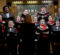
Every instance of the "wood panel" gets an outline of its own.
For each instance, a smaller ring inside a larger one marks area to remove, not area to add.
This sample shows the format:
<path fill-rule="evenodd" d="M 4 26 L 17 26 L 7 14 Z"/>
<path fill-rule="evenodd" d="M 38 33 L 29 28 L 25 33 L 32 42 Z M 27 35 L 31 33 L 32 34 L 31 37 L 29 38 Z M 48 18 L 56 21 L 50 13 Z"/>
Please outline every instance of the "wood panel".
<path fill-rule="evenodd" d="M 0 0 L 0 13 L 3 12 L 3 8 L 2 10 L 3 6 L 7 5 L 6 4 L 6 0 Z"/>

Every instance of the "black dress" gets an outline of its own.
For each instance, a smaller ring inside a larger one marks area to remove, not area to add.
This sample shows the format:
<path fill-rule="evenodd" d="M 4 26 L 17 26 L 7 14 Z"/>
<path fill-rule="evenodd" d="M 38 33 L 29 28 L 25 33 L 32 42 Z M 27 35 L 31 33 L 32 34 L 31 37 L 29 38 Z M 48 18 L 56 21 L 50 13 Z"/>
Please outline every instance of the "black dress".
<path fill-rule="evenodd" d="M 50 38 L 50 35 L 49 37 L 50 32 L 49 31 L 49 28 L 44 30 L 43 29 L 42 30 L 40 26 L 39 30 L 37 30 L 40 34 L 40 36 L 38 46 L 38 55 L 49 55 L 50 49 L 49 50 L 50 46 L 50 40 L 49 42 Z M 49 32 L 49 33 L 47 34 L 44 34 L 44 32 Z"/>
<path fill-rule="evenodd" d="M 33 55 L 33 43 L 34 39 L 33 41 L 34 35 L 35 31 L 34 33 L 34 27 L 35 25 L 31 23 L 27 24 L 28 23 L 24 23 L 22 26 L 22 35 L 21 35 L 23 39 L 23 50 L 24 48 L 23 55 L 27 54 L 25 55 Z"/>

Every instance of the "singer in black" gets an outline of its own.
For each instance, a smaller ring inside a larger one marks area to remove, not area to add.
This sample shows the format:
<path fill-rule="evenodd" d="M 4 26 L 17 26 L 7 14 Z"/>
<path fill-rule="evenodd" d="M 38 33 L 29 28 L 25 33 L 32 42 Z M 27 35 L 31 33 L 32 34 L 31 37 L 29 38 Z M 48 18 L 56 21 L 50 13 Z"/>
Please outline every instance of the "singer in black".
<path fill-rule="evenodd" d="M 10 20 L 16 21 L 15 20 L 14 16 L 11 12 L 10 14 L 9 7 L 8 6 L 4 6 L 3 8 L 3 12 L 4 12 L 2 15 L 3 20 L 7 22 Z"/>
<path fill-rule="evenodd" d="M 42 6 L 41 8 L 41 12 L 37 14 L 38 19 L 38 23 L 39 23 L 41 19 L 45 19 L 46 22 L 48 22 L 48 17 L 52 15 L 48 12 L 47 11 L 46 6 Z"/>
<path fill-rule="evenodd" d="M 50 44 L 49 37 L 50 39 L 49 33 L 50 33 L 48 25 L 47 26 L 44 19 L 41 19 L 40 22 L 40 26 L 37 27 L 37 32 L 40 33 L 39 44 L 38 43 L 39 48 L 38 46 L 39 50 L 38 48 L 39 54 L 40 55 L 49 55 L 49 49 L 50 45 L 48 44 Z"/>
<path fill-rule="evenodd" d="M 17 53 L 17 43 L 18 39 L 17 36 L 18 30 L 13 26 L 15 26 L 14 22 L 10 20 L 8 23 L 7 32 L 6 30 L 7 35 L 7 39 L 8 49 L 8 55 L 11 54 L 12 55 L 16 55 Z"/>
<path fill-rule="evenodd" d="M 57 19 L 55 22 L 55 26 L 54 24 L 51 31 L 52 31 L 52 39 L 53 47 L 53 51 L 55 55 L 59 55 L 60 53 L 59 49 L 60 51 L 60 20 Z"/>

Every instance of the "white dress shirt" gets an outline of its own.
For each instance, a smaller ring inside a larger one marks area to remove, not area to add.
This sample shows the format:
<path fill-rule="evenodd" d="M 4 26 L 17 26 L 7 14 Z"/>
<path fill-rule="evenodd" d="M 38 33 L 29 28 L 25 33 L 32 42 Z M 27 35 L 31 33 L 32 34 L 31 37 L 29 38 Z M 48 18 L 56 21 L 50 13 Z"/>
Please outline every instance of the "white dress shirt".
<path fill-rule="evenodd" d="M 6 14 L 7 18 L 11 17 L 9 15 L 9 13 Z"/>

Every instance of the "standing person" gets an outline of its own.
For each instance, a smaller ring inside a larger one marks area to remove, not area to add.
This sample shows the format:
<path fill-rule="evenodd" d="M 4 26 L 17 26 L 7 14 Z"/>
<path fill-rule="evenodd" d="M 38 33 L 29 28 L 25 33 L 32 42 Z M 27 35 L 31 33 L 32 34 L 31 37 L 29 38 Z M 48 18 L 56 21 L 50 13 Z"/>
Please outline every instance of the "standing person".
<path fill-rule="evenodd" d="M 23 55 L 23 44 L 22 40 L 23 42 L 22 34 L 21 36 L 23 28 L 22 27 L 21 17 L 17 16 L 15 24 L 16 28 L 19 30 L 18 33 L 18 46 L 17 46 L 19 54 L 22 55 Z M 20 48 L 20 52 L 19 50 Z"/>
<path fill-rule="evenodd" d="M 4 24 L 4 21 L 2 20 L 2 15 L 0 15 L 0 54 L 3 54 L 4 55 L 6 52 L 7 51 L 7 48 L 5 49 L 5 47 L 7 47 L 7 46 L 5 46 L 6 41 L 5 41 L 5 37 L 7 37 L 5 36 L 5 24 Z M 5 51 L 4 51 L 5 50 Z M 3 53 L 2 53 L 3 52 Z"/>
<path fill-rule="evenodd" d="M 52 31 L 51 29 L 52 33 L 52 37 L 53 49 L 53 53 L 56 55 L 60 55 L 60 20 L 57 19 L 55 22 L 56 24 L 52 26 Z"/>
<path fill-rule="evenodd" d="M 48 17 L 52 15 L 48 12 L 47 13 L 47 9 L 46 6 L 42 6 L 41 8 L 41 12 L 37 14 L 38 19 L 38 23 L 40 23 L 40 19 L 45 19 L 45 22 L 48 22 Z"/>
<path fill-rule="evenodd" d="M 34 38 L 33 40 L 34 36 L 34 26 L 35 26 L 32 22 L 31 16 L 29 15 L 24 16 L 26 17 L 24 21 L 24 23 L 22 27 L 23 30 L 22 31 L 23 42 L 24 50 L 23 55 L 26 55 L 24 54 L 29 55 L 33 55 L 33 44 Z"/>
<path fill-rule="evenodd" d="M 54 22 L 51 16 L 49 16 L 48 20 L 48 24 L 52 26 L 53 24 L 54 26 Z"/>
<path fill-rule="evenodd" d="M 28 11 L 26 8 L 23 12 L 23 14 L 21 16 L 21 22 L 25 23 L 24 22 L 25 16 L 30 13 Z"/>
<path fill-rule="evenodd" d="M 55 17 L 54 21 L 58 20 L 56 19 L 60 20 L 60 8 L 58 8 L 58 14 L 55 15 Z"/>
<path fill-rule="evenodd" d="M 37 27 L 38 23 L 37 25 L 38 21 L 38 18 L 35 16 L 33 20 L 33 22 Z"/>
<path fill-rule="evenodd" d="M 7 35 L 7 39 L 8 49 L 8 55 L 12 54 L 10 55 L 16 55 L 17 53 L 17 39 L 18 41 L 17 35 L 18 31 L 17 30 L 14 26 L 15 26 L 14 22 L 10 20 L 8 23 L 7 32 L 6 30 Z"/>
<path fill-rule="evenodd" d="M 49 52 L 50 48 L 49 50 L 50 45 L 49 38 L 50 37 L 49 34 L 49 29 L 48 24 L 47 26 L 44 19 L 41 19 L 40 22 L 40 26 L 36 27 L 40 30 L 37 30 L 38 33 L 40 33 L 39 44 L 38 43 L 39 49 L 38 48 L 39 55 L 45 55 L 43 54 L 48 55 L 49 55 Z"/>
<path fill-rule="evenodd" d="M 6 38 L 4 37 L 4 32 L 5 32 L 5 26 L 4 27 L 3 20 L 2 20 L 2 15 L 0 15 L 0 42 L 3 42 L 4 38 Z M 2 40 L 2 41 L 1 41 Z"/>
<path fill-rule="evenodd" d="M 40 33 L 37 32 L 36 29 L 38 26 L 38 22 L 37 17 L 34 17 L 33 23 L 35 24 L 35 32 L 34 43 L 33 41 L 34 45 L 33 43 L 34 47 L 34 51 L 33 49 L 35 55 L 38 55 L 39 51 L 38 53 L 38 47 L 39 43 Z"/>
<path fill-rule="evenodd" d="M 7 20 L 11 20 L 15 21 L 14 15 L 11 13 L 10 14 L 9 7 L 8 6 L 4 6 L 3 9 L 2 19 L 7 22 L 9 21 Z"/>
<path fill-rule="evenodd" d="M 1 55 L 4 49 L 3 48 L 3 43 L 4 39 L 3 32 L 4 34 L 4 29 L 1 28 L 5 28 L 3 26 L 2 20 L 2 16 L 0 14 L 0 55 Z"/>

